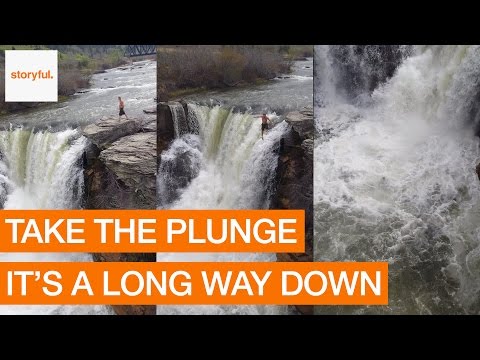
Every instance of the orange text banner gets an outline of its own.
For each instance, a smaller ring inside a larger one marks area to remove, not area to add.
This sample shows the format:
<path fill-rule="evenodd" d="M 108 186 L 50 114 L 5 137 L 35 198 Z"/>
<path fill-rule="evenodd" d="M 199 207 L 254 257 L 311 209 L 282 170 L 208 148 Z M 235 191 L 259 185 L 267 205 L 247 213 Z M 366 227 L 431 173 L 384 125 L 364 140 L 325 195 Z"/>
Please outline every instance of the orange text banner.
<path fill-rule="evenodd" d="M 301 253 L 305 250 L 304 237 L 305 216 L 303 210 L 74 210 L 0 210 L 0 252 L 294 252 Z"/>
<path fill-rule="evenodd" d="M 282 304 L 315 305 L 388 305 L 388 263 L 292 263 L 288 262 L 262 263 L 245 262 L 243 263 L 215 262 L 165 263 L 17 263 L 0 263 L 0 304 L 183 304 L 187 305 L 200 304 L 267 304 L 278 305 Z"/>

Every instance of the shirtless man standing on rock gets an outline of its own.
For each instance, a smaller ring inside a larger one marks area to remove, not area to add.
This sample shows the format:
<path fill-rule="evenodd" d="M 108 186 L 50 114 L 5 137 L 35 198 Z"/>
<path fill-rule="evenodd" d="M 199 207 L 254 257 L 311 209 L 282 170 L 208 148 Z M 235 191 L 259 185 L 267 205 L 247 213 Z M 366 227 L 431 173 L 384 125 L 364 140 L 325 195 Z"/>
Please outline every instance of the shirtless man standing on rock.
<path fill-rule="evenodd" d="M 124 103 L 120 96 L 118 97 L 119 105 L 119 122 L 120 120 L 122 115 L 126 115 L 125 116 L 128 121 L 128 116 L 126 114 L 124 110 Z"/>

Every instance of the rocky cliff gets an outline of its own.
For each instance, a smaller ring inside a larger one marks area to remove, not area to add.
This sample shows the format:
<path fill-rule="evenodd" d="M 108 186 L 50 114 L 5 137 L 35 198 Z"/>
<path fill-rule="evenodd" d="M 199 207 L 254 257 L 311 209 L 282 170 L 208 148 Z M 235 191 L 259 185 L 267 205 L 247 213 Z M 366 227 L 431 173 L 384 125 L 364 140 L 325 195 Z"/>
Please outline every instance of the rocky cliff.
<path fill-rule="evenodd" d="M 180 120 L 187 127 L 183 129 L 193 134 L 198 132 L 198 126 L 194 125 L 190 128 L 193 123 L 188 123 L 187 118 L 195 116 L 188 107 L 187 103 L 183 102 L 176 102 L 160 103 L 158 106 L 158 136 L 157 140 L 158 148 L 158 182 L 159 190 L 158 203 L 159 207 L 167 207 L 180 196 L 181 193 L 199 173 L 198 157 L 197 152 L 201 145 L 200 140 L 196 139 L 183 137 L 181 143 L 187 142 L 189 146 L 178 146 L 170 147 L 175 137 L 174 123 Z M 165 156 L 161 157 L 164 150 L 168 150 Z"/>
<path fill-rule="evenodd" d="M 85 155 L 84 160 L 86 179 L 86 208 L 91 209 L 154 209 L 156 202 L 156 148 L 155 121 L 146 124 L 139 120 L 120 120 L 108 117 L 86 127 L 83 131 L 84 136 L 88 138 L 91 143 Z"/>
<path fill-rule="evenodd" d="M 307 262 L 313 261 L 313 147 L 314 131 L 313 108 L 306 108 L 301 111 L 292 112 L 286 115 L 286 122 L 291 126 L 286 134 L 281 140 L 276 177 L 276 191 L 271 203 L 270 209 L 305 209 L 305 253 L 277 253 L 277 260 L 284 262 L 294 261 Z M 304 314 L 309 314 L 313 313 L 313 306 L 296 306 L 297 310 Z"/>
<path fill-rule="evenodd" d="M 335 74 L 335 87 L 342 95 L 349 99 L 358 100 L 358 97 L 372 92 L 380 84 L 392 77 L 396 69 L 413 50 L 411 46 L 393 45 L 329 45 L 328 49 L 332 70 Z M 322 68 L 319 66 L 315 66 L 315 73 Z M 320 80 L 321 76 L 316 75 L 315 78 Z"/>
<path fill-rule="evenodd" d="M 105 118 L 84 128 L 83 133 L 90 141 L 90 145 L 84 155 L 85 180 L 86 190 L 85 209 L 156 209 L 156 159 L 157 155 L 156 144 L 156 120 L 147 122 L 136 119 L 129 120 L 114 118 Z M 94 261 L 116 262 L 121 261 L 136 262 L 156 262 L 156 253 L 124 253 L 120 254 L 108 253 L 93 253 Z M 155 315 L 155 306 L 145 305 L 114 305 L 114 309 L 117 314 L 138 315 Z"/>
<path fill-rule="evenodd" d="M 171 141 L 175 138 L 174 125 L 171 111 L 168 102 L 160 102 L 157 106 L 157 148 L 158 160 L 160 160 L 160 156 L 163 151 L 167 149 Z"/>

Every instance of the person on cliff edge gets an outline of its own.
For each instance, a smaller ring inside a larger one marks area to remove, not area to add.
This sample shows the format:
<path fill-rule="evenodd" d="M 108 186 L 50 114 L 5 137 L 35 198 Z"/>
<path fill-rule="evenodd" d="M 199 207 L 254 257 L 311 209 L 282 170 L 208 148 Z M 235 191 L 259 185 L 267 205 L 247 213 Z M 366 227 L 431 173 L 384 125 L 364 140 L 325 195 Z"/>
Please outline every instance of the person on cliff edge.
<path fill-rule="evenodd" d="M 263 141 L 263 138 L 264 130 L 268 130 L 268 122 L 270 122 L 270 120 L 265 113 L 261 116 L 262 123 L 261 126 L 261 137 Z"/>
<path fill-rule="evenodd" d="M 122 115 L 126 115 L 125 116 L 128 121 L 128 116 L 126 114 L 124 110 L 124 102 L 119 95 L 118 99 L 119 103 L 119 122 L 120 120 Z"/>

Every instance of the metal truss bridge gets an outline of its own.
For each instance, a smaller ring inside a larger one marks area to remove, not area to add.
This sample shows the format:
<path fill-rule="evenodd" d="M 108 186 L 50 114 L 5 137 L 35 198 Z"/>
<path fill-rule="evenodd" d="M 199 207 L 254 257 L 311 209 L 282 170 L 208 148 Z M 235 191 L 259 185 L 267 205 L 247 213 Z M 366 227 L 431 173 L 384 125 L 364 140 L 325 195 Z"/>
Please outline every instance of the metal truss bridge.
<path fill-rule="evenodd" d="M 128 45 L 125 51 L 124 56 L 128 57 L 132 57 L 150 55 L 155 55 L 156 53 L 156 46 L 154 45 Z"/>

